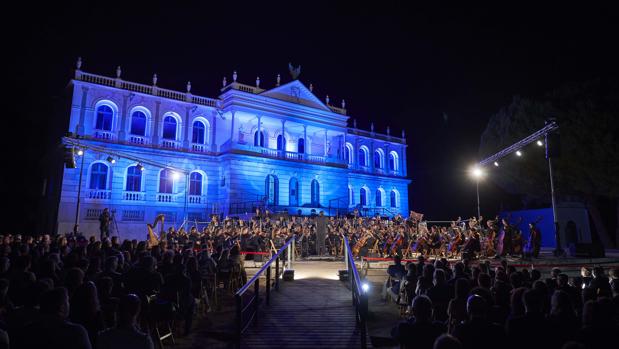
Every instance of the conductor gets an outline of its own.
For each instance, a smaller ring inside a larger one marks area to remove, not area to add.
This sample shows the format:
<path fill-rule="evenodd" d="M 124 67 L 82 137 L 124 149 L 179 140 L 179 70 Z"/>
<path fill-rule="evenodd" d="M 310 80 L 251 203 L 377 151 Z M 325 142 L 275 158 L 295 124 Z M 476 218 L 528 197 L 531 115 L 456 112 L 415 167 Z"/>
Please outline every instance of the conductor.
<path fill-rule="evenodd" d="M 327 217 L 324 216 L 324 211 L 320 211 L 319 215 L 316 219 L 316 251 L 319 256 L 325 255 L 326 249 L 325 243 L 326 235 Z"/>

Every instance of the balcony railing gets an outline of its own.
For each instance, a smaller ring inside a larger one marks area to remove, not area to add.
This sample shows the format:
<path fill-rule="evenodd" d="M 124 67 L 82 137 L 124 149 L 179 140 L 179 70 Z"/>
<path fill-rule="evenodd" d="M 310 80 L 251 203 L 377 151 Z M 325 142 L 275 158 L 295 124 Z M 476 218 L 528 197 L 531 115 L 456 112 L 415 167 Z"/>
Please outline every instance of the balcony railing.
<path fill-rule="evenodd" d="M 192 143 L 191 146 L 191 150 L 194 152 L 201 152 L 199 153 L 207 152 L 207 145 L 203 144 L 196 143 Z"/>
<path fill-rule="evenodd" d="M 157 196 L 157 201 L 160 202 L 168 202 L 170 203 L 175 202 L 175 195 L 173 194 L 162 193 L 158 193 Z"/>
<path fill-rule="evenodd" d="M 191 204 L 205 204 L 207 201 L 207 197 L 204 195 L 189 195 L 188 198 L 188 202 Z"/>
<path fill-rule="evenodd" d="M 219 106 L 220 100 L 205 97 L 192 95 L 188 93 L 170 90 L 151 85 L 146 85 L 98 75 L 84 72 L 79 70 L 76 74 L 76 79 L 100 85 L 111 86 L 130 91 L 158 96 L 181 101 L 189 101 L 192 103 L 211 107 L 215 107 Z"/>
<path fill-rule="evenodd" d="M 129 142 L 135 144 L 144 145 L 148 144 L 146 137 L 134 135 L 130 135 L 129 138 Z"/>
<path fill-rule="evenodd" d="M 114 139 L 114 135 L 112 132 L 108 131 L 99 130 L 95 130 L 93 137 L 97 139 L 110 140 Z"/>
<path fill-rule="evenodd" d="M 305 161 L 323 164 L 328 163 L 341 164 L 345 164 L 345 160 L 327 156 L 321 155 L 305 154 L 268 148 L 245 144 L 235 143 L 237 144 L 226 144 L 222 147 L 222 151 L 226 151 L 230 148 L 261 154 L 268 157 L 281 159 Z"/>
<path fill-rule="evenodd" d="M 145 199 L 145 194 L 144 192 L 124 191 L 123 194 L 123 200 L 130 201 L 144 201 Z"/>
<path fill-rule="evenodd" d="M 162 139 L 161 145 L 163 148 L 172 149 L 179 149 L 180 147 L 180 142 L 175 140 L 170 140 L 164 139 L 163 141 Z"/>
<path fill-rule="evenodd" d="M 96 189 L 94 190 L 90 190 L 88 193 L 88 197 L 89 199 L 106 200 L 111 198 L 111 190 L 100 190 Z"/>

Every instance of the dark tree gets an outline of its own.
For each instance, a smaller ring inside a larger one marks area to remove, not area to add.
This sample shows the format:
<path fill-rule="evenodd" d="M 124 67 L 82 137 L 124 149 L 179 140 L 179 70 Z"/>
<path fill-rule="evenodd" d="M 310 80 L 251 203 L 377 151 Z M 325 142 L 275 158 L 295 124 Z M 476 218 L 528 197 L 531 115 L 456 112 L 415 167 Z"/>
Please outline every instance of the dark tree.
<path fill-rule="evenodd" d="M 555 117 L 559 125 L 561 156 L 553 162 L 556 183 L 555 187 L 558 200 L 580 200 L 587 206 L 601 241 L 606 247 L 619 246 L 619 223 L 613 239 L 601 217 L 599 203 L 600 197 L 616 201 L 617 220 L 619 220 L 619 149 L 619 86 L 616 81 L 606 81 L 599 79 L 582 84 L 567 86 L 554 91 L 541 100 L 514 97 L 512 103 L 491 117 L 481 138 L 480 155 L 487 156 L 523 138 L 544 126 L 544 121 L 550 117 Z M 531 144 L 524 149 L 523 159 L 505 159 L 495 171 L 491 179 L 508 192 L 521 195 L 525 201 L 549 202 L 550 192 L 547 161 L 544 156 L 544 148 Z"/>

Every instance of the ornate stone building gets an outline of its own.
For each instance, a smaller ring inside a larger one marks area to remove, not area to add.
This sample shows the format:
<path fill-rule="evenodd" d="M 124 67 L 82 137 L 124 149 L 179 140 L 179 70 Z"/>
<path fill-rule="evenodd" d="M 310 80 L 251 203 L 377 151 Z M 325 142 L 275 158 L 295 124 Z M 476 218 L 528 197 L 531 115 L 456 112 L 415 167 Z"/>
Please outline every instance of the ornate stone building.
<path fill-rule="evenodd" d="M 174 91 L 158 87 L 156 74 L 150 85 L 124 81 L 119 67 L 115 78 L 85 73 L 79 62 L 72 82 L 72 97 L 69 133 L 63 142 L 84 154 L 76 157 L 77 167 L 64 170 L 58 221 L 58 232 L 71 231 L 77 219 L 83 232 L 94 233 L 98 231 L 98 217 L 104 207 L 114 212 L 118 228 L 124 235 L 135 230 L 141 238 L 147 224 L 160 212 L 166 215 L 166 224 L 181 225 L 185 218 L 192 222 L 209 220 L 211 212 L 237 216 L 249 213 L 257 206 L 266 207 L 272 211 L 286 211 L 292 214 L 309 214 L 321 211 L 331 215 L 345 213 L 357 207 L 362 214 L 390 216 L 408 211 L 408 187 L 405 138 L 375 132 L 349 127 L 344 100 L 338 108 L 317 97 L 298 79 L 283 84 L 278 74 L 275 87 L 264 89 L 257 78 L 254 86 L 240 83 L 235 72 L 230 83 L 224 79 L 220 94 L 216 99 L 192 95 L 190 82 L 185 92 Z"/>

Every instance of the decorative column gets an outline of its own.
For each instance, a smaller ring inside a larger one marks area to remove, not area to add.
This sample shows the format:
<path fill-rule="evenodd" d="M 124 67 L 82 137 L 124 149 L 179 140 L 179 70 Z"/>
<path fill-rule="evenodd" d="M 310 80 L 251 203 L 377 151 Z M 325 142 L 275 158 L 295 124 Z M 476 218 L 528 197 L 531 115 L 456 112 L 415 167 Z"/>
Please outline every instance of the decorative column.
<path fill-rule="evenodd" d="M 77 135 L 83 136 L 85 131 L 84 125 L 85 121 L 86 106 L 88 90 L 89 90 L 88 87 L 82 87 L 82 97 L 80 111 L 79 123 L 76 127 L 76 131 Z M 81 58 L 80 61 L 81 63 Z"/>
<path fill-rule="evenodd" d="M 160 110 L 161 100 L 160 102 L 159 100 L 155 102 L 155 114 L 154 128 L 152 136 L 152 144 L 155 145 L 159 145 L 159 134 L 160 120 L 161 116 L 160 114 Z"/>
<path fill-rule="evenodd" d="M 307 131 L 307 125 L 303 125 L 304 131 L 304 151 L 303 155 L 304 159 L 307 159 L 308 150 L 308 146 Z"/>
<path fill-rule="evenodd" d="M 385 160 L 385 165 L 384 167 L 385 173 L 389 174 L 391 170 L 390 167 L 390 143 L 385 143 L 385 157 L 384 162 Z"/>
<path fill-rule="evenodd" d="M 126 133 L 127 111 L 127 105 L 129 97 L 129 95 L 123 95 L 123 102 L 121 111 L 121 119 L 120 128 L 118 134 L 118 140 L 122 142 L 125 141 L 126 137 Z"/>
<path fill-rule="evenodd" d="M 282 144 L 281 157 L 284 158 L 285 158 L 286 154 L 286 149 L 285 124 L 286 120 L 282 119 L 281 121 L 282 127 L 281 132 L 282 140 Z"/>
<path fill-rule="evenodd" d="M 190 123 L 191 109 L 188 105 L 186 108 L 185 119 L 185 126 L 183 143 L 183 147 L 188 150 L 190 149 Z"/>
<path fill-rule="evenodd" d="M 215 152 L 217 151 L 216 146 L 216 134 L 217 116 L 217 112 L 213 111 L 212 114 L 212 118 L 211 137 L 211 151 Z"/>
<path fill-rule="evenodd" d="M 355 136 L 355 145 L 353 151 L 353 158 L 354 168 L 358 170 L 359 168 L 359 144 L 358 146 L 359 141 L 359 137 L 357 136 Z"/>
<path fill-rule="evenodd" d="M 234 134 L 235 120 L 235 116 L 236 112 L 234 111 L 232 111 L 231 123 L 230 140 L 230 147 L 232 147 L 234 139 Z"/>
<path fill-rule="evenodd" d="M 370 147 L 369 162 L 370 172 L 373 173 L 374 173 L 374 154 L 375 150 L 374 146 L 374 142 L 373 139 L 370 143 Z"/>
<path fill-rule="evenodd" d="M 257 146 L 262 146 L 265 144 L 261 144 L 261 134 L 262 136 L 261 129 L 261 116 L 258 116 L 258 122 L 257 135 L 256 140 L 257 138 Z"/>
<path fill-rule="evenodd" d="M 325 159 L 328 155 L 327 142 L 327 131 L 325 128 L 324 137 L 324 153 Z"/>

